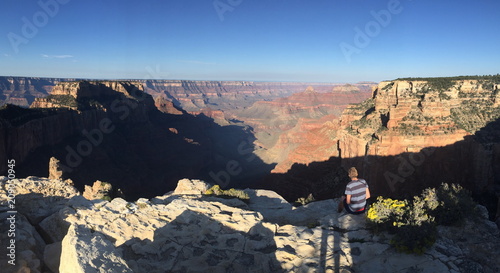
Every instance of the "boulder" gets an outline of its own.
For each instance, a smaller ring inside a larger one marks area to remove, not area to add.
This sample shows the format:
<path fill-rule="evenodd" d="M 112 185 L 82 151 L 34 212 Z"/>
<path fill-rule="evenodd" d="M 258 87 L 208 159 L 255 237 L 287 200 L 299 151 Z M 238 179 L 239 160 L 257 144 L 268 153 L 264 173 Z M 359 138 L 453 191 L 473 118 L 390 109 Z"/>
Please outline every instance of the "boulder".
<path fill-rule="evenodd" d="M 104 182 L 98 180 L 93 183 L 92 187 L 87 185 L 85 185 L 85 189 L 82 196 L 89 200 L 100 199 L 104 199 L 106 198 L 111 199 L 112 191 L 112 186 L 110 183 Z"/>
<path fill-rule="evenodd" d="M 79 225 L 72 225 L 69 229 L 67 234 L 62 242 L 62 249 L 59 270 L 60 273 L 91 273 L 98 272 L 102 273 L 113 272 L 133 272 L 128 266 L 123 258 L 121 253 L 106 236 L 87 227 Z"/>
<path fill-rule="evenodd" d="M 49 244 L 62 241 L 64 237 L 67 233 L 70 223 L 65 219 L 70 215 L 76 214 L 76 210 L 70 207 L 66 207 L 46 218 L 38 224 L 40 231 L 43 235 L 45 239 Z"/>
<path fill-rule="evenodd" d="M 174 194 L 202 194 L 206 192 L 212 185 L 203 181 L 194 179 L 193 180 L 187 179 L 183 179 L 178 182 L 176 189 L 174 190 Z"/>

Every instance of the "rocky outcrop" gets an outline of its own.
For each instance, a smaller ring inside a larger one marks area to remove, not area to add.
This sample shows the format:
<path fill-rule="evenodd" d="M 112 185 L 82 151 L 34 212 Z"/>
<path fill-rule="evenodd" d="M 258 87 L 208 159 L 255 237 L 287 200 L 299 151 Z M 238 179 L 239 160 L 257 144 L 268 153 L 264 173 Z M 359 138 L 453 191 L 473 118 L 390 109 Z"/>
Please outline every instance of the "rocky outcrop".
<path fill-rule="evenodd" d="M 54 157 L 51 157 L 49 161 L 49 174 L 48 178 L 51 179 L 62 179 L 63 177 L 63 172 L 62 167 L 59 160 Z"/>
<path fill-rule="evenodd" d="M 47 244 L 52 243 L 38 227 L 41 226 L 43 221 L 52 215 L 66 209 L 68 200 L 73 197 L 79 195 L 78 191 L 72 186 L 61 180 L 43 178 L 29 177 L 25 179 L 16 179 L 9 181 L 4 177 L 0 177 L 0 216 L 2 220 L 0 238 L 1 245 L 0 252 L 1 256 L 0 260 L 4 265 L 2 270 L 7 270 L 4 272 L 42 272 L 44 261 L 44 253 Z M 15 265 L 8 264 L 6 259 L 11 252 L 4 243 L 9 243 L 11 239 L 15 240 L 14 256 L 9 258 L 9 260 L 15 259 Z M 15 198 L 15 202 L 8 202 L 12 200 L 7 190 L 8 188 Z M 11 222 L 7 221 L 8 217 L 12 217 L 13 214 L 15 221 Z M 14 229 L 16 236 L 10 236 Z M 53 230 L 50 232 L 55 232 L 60 230 Z M 11 211 L 15 211 L 14 215 Z"/>
<path fill-rule="evenodd" d="M 182 110 L 176 107 L 173 103 L 173 102 L 166 99 L 162 97 L 157 97 L 155 100 L 155 105 L 157 109 L 164 113 L 176 115 L 181 115 L 183 114 Z"/>
<path fill-rule="evenodd" d="M 85 184 L 85 189 L 83 193 L 83 197 L 89 200 L 100 199 L 111 199 L 113 187 L 110 183 L 99 181 L 95 181 L 93 185 L 92 186 L 86 185 Z"/>
<path fill-rule="evenodd" d="M 203 194 L 212 186 L 200 180 L 181 179 L 183 180 L 179 180 L 178 184 L 173 193 L 176 194 L 196 194 L 198 195 Z"/>
<path fill-rule="evenodd" d="M 259 187 L 274 190 L 291 202 L 312 193 L 317 200 L 343 194 L 345 174 L 337 170 L 338 164 L 347 169 L 352 166 L 357 166 L 361 176 L 367 180 L 374 195 L 392 196 L 397 198 L 414 196 L 427 187 L 435 187 L 444 182 L 460 184 L 473 192 L 489 208 L 491 220 L 495 217 L 500 185 L 499 138 L 500 109 L 496 103 L 498 95 L 494 77 L 463 80 L 450 79 L 402 80 L 382 82 L 373 89 L 372 97 L 360 103 L 347 106 L 338 120 L 328 115 L 316 120 L 302 119 L 293 129 L 289 129 L 272 142 L 275 148 L 264 151 L 280 160 L 272 174 L 260 183 Z M 257 142 L 257 146 L 266 147 L 265 143 Z M 285 152 L 289 158 L 280 157 Z"/>
<path fill-rule="evenodd" d="M 66 196 L 64 205 L 60 210 L 45 218 L 38 228 L 46 234 L 45 243 L 26 220 L 27 227 L 21 230 L 32 230 L 24 235 L 31 245 L 18 245 L 19 252 L 24 251 L 19 260 L 20 266 L 16 268 L 40 272 L 42 267 L 58 272 L 202 272 L 210 271 L 219 272 L 381 272 L 412 271 L 425 272 L 469 272 L 473 269 L 482 272 L 497 272 L 500 268 L 499 251 L 496 247 L 500 242 L 499 230 L 487 218 L 484 208 L 475 222 L 467 221 L 463 227 L 439 227 L 437 242 L 421 256 L 398 253 L 389 245 L 391 235 L 384 233 L 374 235 L 366 229 L 363 215 L 346 215 L 336 213 L 337 200 L 328 200 L 311 203 L 303 207 L 294 208 L 273 191 L 247 190 L 250 196 L 249 204 L 236 199 L 226 199 L 196 194 L 209 186 L 201 181 L 184 179 L 180 182 L 177 192 L 150 199 L 141 199 L 131 203 L 117 197 L 111 201 L 99 200 L 90 201 L 73 194 L 73 190 L 66 185 L 58 191 L 53 187 L 61 187 L 56 180 L 30 179 L 16 181 L 20 191 L 26 182 L 33 193 L 42 192 L 39 202 L 51 202 L 50 193 Z M 55 261 L 51 255 L 59 251 L 60 259 Z M 44 183 L 44 187 L 32 186 L 37 183 Z M 57 238 L 56 242 L 46 238 Z M 0 198 L 4 205 L 5 196 Z"/>
<path fill-rule="evenodd" d="M 496 133 L 486 133 L 487 124 L 494 122 L 500 118 L 500 109 L 495 105 L 497 92 L 492 89 L 488 80 L 457 80 L 444 78 L 425 80 L 399 80 L 388 82 L 381 82 L 374 91 L 373 98 L 361 104 L 348 107 L 343 113 L 341 119 L 341 129 L 337 131 L 339 155 L 342 159 L 345 167 L 356 166 L 363 171 L 363 176 L 374 185 L 374 194 L 395 195 L 405 192 L 411 194 L 430 186 L 435 186 L 444 181 L 454 182 L 465 186 L 476 193 L 494 192 L 494 181 L 499 181 L 497 175 L 493 170 L 498 168 L 493 147 L 499 142 L 490 138 Z"/>

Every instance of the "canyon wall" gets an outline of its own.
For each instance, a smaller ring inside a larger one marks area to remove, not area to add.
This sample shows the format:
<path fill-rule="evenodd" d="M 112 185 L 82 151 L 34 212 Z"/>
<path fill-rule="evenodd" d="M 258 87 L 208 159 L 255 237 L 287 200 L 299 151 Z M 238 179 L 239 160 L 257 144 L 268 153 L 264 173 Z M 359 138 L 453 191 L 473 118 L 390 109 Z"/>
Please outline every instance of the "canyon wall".
<path fill-rule="evenodd" d="M 73 136 L 81 134 L 82 130 L 90 128 L 99 128 L 99 121 L 107 117 L 103 111 L 91 110 L 79 112 L 68 110 L 43 111 L 24 109 L 15 109 L 15 106 L 10 106 L 6 111 L 18 112 L 16 120 L 1 120 L 0 133 L 0 161 L 5 162 L 9 159 L 15 159 L 20 164 L 36 149 L 43 146 L 48 146 L 57 145 L 67 138 Z M 5 164 L 0 164 L 0 172 L 5 172 L 7 167 Z"/>
<path fill-rule="evenodd" d="M 37 98 L 43 97 L 47 95 L 57 83 L 63 81 L 63 79 L 53 78 L 18 77 L 0 77 L 0 106 L 7 104 L 12 104 L 27 107 Z"/>
<path fill-rule="evenodd" d="M 312 193 L 316 199 L 326 199 L 342 195 L 348 180 L 346 170 L 352 166 L 357 167 L 361 177 L 368 181 L 373 195 L 382 195 L 397 198 L 411 197 L 427 187 L 435 187 L 444 182 L 461 184 L 474 193 L 475 198 L 487 206 L 494 220 L 500 190 L 500 133 L 499 80 L 494 77 L 459 79 L 446 78 L 399 80 L 382 82 L 374 88 L 371 97 L 363 102 L 347 106 L 339 118 L 327 115 L 311 124 L 303 121 L 299 122 L 298 127 L 283 134 L 275 146 L 282 150 L 288 149 L 288 159 L 277 165 L 272 174 L 259 182 L 257 186 L 276 191 L 291 202 Z"/>
<path fill-rule="evenodd" d="M 37 175 L 45 176 L 49 159 L 53 156 L 59 159 L 67 172 L 67 177 L 72 179 L 79 188 L 96 180 L 100 180 L 113 183 L 130 198 L 153 195 L 171 190 L 177 181 L 187 176 L 213 180 L 220 184 L 239 183 L 254 181 L 254 177 L 268 173 L 271 167 L 254 157 L 250 160 L 242 160 L 242 156 L 250 156 L 252 134 L 243 126 L 229 126 L 223 127 L 213 122 L 211 118 L 201 114 L 193 115 L 174 105 L 172 101 L 160 96 L 155 99 L 144 92 L 142 82 L 124 81 L 71 81 L 58 83 L 47 97 L 36 99 L 28 109 L 7 104 L 0 112 L 0 145 L 4 159 L 16 158 L 16 171 L 19 176 Z M 242 143 L 247 143 L 248 147 L 244 147 L 244 153 L 240 152 Z M 0 173 L 5 173 L 7 166 L 1 166 Z"/>
<path fill-rule="evenodd" d="M 144 90 L 155 97 L 159 96 L 163 96 L 173 101 L 175 105 L 179 106 L 186 111 L 197 111 L 208 107 L 217 110 L 224 110 L 241 109 L 247 107 L 258 101 L 268 101 L 283 97 L 287 97 L 295 93 L 302 92 L 308 87 L 311 86 L 319 92 L 330 92 L 332 88 L 342 84 L 328 83 L 308 83 L 286 82 L 262 82 L 240 81 L 184 81 L 162 80 L 149 80 L 144 82 Z"/>
<path fill-rule="evenodd" d="M 114 80 L 109 82 L 129 82 L 138 88 L 153 96 L 153 98 L 162 97 L 173 102 L 176 106 L 188 111 L 199 111 L 204 108 L 210 107 L 216 110 L 224 110 L 248 107 L 257 101 L 268 100 L 289 96 L 295 93 L 304 91 L 309 85 L 319 92 L 329 92 L 334 88 L 340 86 L 340 90 L 346 89 L 340 83 L 311 83 L 289 82 L 263 82 L 241 81 L 200 81 L 178 80 Z M 51 94 L 74 93 L 78 82 L 73 79 L 64 79 L 21 77 L 0 77 L 0 105 L 9 103 L 27 107 L 37 98 L 41 98 Z M 73 82 L 73 87 L 67 86 L 65 91 L 59 88 L 53 91 L 59 82 Z M 361 85 L 370 85 L 373 83 L 362 83 Z"/>
<path fill-rule="evenodd" d="M 31 109 L 14 108 L 3 112 L 0 121 L 1 155 L 28 158 L 23 166 L 34 166 L 47 159 L 41 154 L 57 154 L 61 157 L 66 157 L 65 146 L 75 147 L 86 136 L 81 132 L 99 128 L 99 122 L 108 117 L 119 130 L 104 139 L 105 143 L 94 149 L 92 160 L 85 162 L 87 170 L 111 163 L 114 171 L 136 164 L 136 168 L 152 169 L 150 176 L 167 176 L 161 172 L 170 172 L 172 179 L 180 179 L 189 174 L 221 182 L 229 181 L 241 183 L 243 175 L 248 183 L 239 185 L 252 186 L 254 171 L 263 174 L 272 170 L 275 174 L 284 173 L 286 178 L 264 179 L 265 187 L 275 190 L 289 200 L 315 192 L 327 199 L 336 188 L 341 188 L 345 174 L 338 168 L 356 166 L 362 177 L 368 180 L 374 194 L 400 196 L 413 195 L 423 189 L 443 182 L 460 183 L 477 194 L 493 194 L 500 184 L 499 148 L 500 86 L 496 78 L 469 78 L 463 79 L 405 79 L 383 82 L 372 88 L 370 84 L 342 85 L 317 84 L 309 86 L 299 83 L 212 82 L 196 81 L 64 81 L 51 89 L 51 94 L 44 98 L 35 98 Z M 229 175 L 227 162 L 237 162 L 239 176 Z M 128 175 L 118 176 L 110 170 L 105 176 L 111 179 L 122 179 Z M 145 181 L 136 172 L 128 180 Z M 161 190 L 173 185 L 160 179 Z M 337 183 L 335 187 L 326 185 L 333 180 Z M 139 182 L 135 188 L 139 192 L 141 187 Z M 350 105 L 368 98 L 363 103 Z M 330 187 L 329 193 L 321 190 Z"/>
<path fill-rule="evenodd" d="M 496 169 L 500 168 L 498 164 L 498 147 L 500 143 L 492 138 L 496 133 L 497 124 L 500 116 L 498 84 L 494 81 L 466 79 L 464 80 L 448 80 L 447 87 L 439 88 L 436 82 L 417 80 L 399 80 L 388 82 L 381 82 L 374 91 L 373 97 L 362 104 L 350 106 L 343 113 L 340 123 L 341 128 L 338 132 L 338 148 L 344 167 L 357 166 L 366 179 L 372 183 L 375 193 L 396 195 L 404 192 L 411 194 L 418 190 L 444 182 L 460 183 L 476 193 L 493 193 L 496 186 L 500 185 L 500 178 Z"/>

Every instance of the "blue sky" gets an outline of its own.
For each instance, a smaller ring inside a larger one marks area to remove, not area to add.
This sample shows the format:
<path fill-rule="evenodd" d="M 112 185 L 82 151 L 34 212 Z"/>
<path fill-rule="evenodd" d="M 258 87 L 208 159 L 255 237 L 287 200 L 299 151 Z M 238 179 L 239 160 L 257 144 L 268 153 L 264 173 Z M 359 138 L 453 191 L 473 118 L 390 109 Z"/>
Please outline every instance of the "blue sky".
<path fill-rule="evenodd" d="M 161 79 L 284 81 L 337 82 L 378 81 L 401 77 L 500 74 L 500 15 L 500 1 L 492 0 L 372 0 L 214 0 L 152 0 L 136 1 L 114 0 L 3 0 L 0 4 L 0 75 L 13 76 L 64 77 L 108 79 L 156 78 Z"/>

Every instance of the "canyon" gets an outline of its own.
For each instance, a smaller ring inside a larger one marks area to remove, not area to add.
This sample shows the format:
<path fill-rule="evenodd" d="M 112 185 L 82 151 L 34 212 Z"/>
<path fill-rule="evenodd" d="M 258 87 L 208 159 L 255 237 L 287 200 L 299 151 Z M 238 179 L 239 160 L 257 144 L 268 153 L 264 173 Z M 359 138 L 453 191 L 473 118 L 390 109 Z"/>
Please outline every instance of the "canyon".
<path fill-rule="evenodd" d="M 54 86 L 59 82 L 66 80 L 73 80 L 71 79 L 47 78 L 23 77 L 6 77 L 2 76 L 0 79 L 0 105 L 9 104 L 17 105 L 27 107 L 33 102 L 35 98 L 43 97 L 49 94 Z"/>
<path fill-rule="evenodd" d="M 320 92 L 329 92 L 333 89 L 344 84 L 334 83 L 311 83 L 289 82 L 262 82 L 240 81 L 199 81 L 177 80 L 112 80 L 116 82 L 134 82 L 138 88 L 151 95 L 154 99 L 161 97 L 171 101 L 176 106 L 190 112 L 195 112 L 205 108 L 211 108 L 215 110 L 224 110 L 248 107 L 257 101 L 267 101 L 288 96 L 305 90 L 310 86 Z M 0 105 L 11 104 L 28 107 L 38 98 L 42 98 L 50 94 L 56 85 L 60 82 L 74 82 L 78 79 L 22 77 L 12 77 L 0 76 Z M 360 85 L 372 85 L 375 83 L 360 83 Z M 89 81 L 93 79 L 79 79 Z"/>
<path fill-rule="evenodd" d="M 311 141 L 295 148 L 296 152 L 302 151 L 306 153 L 315 149 L 310 146 L 329 148 L 330 159 L 293 165 L 286 173 L 272 175 L 261 182 L 259 186 L 277 191 L 288 200 L 295 200 L 311 193 L 316 197 L 322 199 L 341 195 L 347 181 L 345 170 L 353 165 L 357 168 L 361 176 L 367 180 L 374 195 L 392 196 L 396 198 L 409 197 L 428 187 L 435 187 L 444 182 L 461 184 L 473 193 L 477 199 L 488 207 L 491 219 L 498 219 L 497 207 L 500 190 L 500 148 L 498 136 L 500 132 L 499 81 L 498 77 L 483 78 L 465 77 L 466 79 L 443 78 L 429 79 L 405 79 L 382 82 L 373 90 L 372 97 L 360 104 L 353 104 L 346 108 L 338 121 L 328 120 L 322 125 L 311 131 Z M 440 86 L 441 81 L 445 83 L 444 87 Z"/>
<path fill-rule="evenodd" d="M 175 81 L 69 81 L 56 82 L 47 96 L 35 98 L 29 109 L 6 105 L 2 113 L 2 158 L 15 157 L 18 163 L 18 170 L 21 175 L 46 175 L 46 165 L 51 156 L 55 156 L 66 165 L 66 175 L 75 181 L 78 188 L 83 189 L 84 184 L 97 179 L 117 183 L 121 191 L 132 192 L 132 197 L 170 190 L 177 180 L 188 174 L 199 178 L 216 180 L 220 183 L 236 183 L 241 186 L 250 185 L 271 170 L 276 163 L 271 161 L 263 162 L 260 157 L 254 155 L 257 138 L 265 134 L 277 139 L 284 129 L 278 123 L 266 128 L 264 133 L 262 123 L 267 123 L 266 109 L 282 109 L 277 112 L 277 120 L 285 120 L 287 128 L 293 128 L 298 121 L 307 118 L 312 121 L 317 117 L 333 113 L 338 115 L 347 104 L 363 100 L 371 84 L 349 85 L 314 84 L 307 87 L 300 83 L 203 82 Z M 36 81 L 23 78 L 8 79 L 10 90 Z M 227 172 L 228 164 L 236 163 L 236 175 Z M 285 96 L 295 92 L 296 96 L 272 99 L 281 96 Z M 260 150 L 265 151 L 272 148 L 273 143 Z M 265 106 L 245 106 L 261 103 Z M 5 172 L 5 166 L 1 166 L 0 172 Z M 145 180 L 149 181 L 147 185 L 140 185 Z M 28 90 L 34 90 L 38 87 L 30 86 Z M 251 121 L 260 119 L 261 124 Z M 98 166 L 107 166 L 106 171 Z M 50 86 L 48 79 L 45 87 Z M 112 175 L 120 171 L 125 173 Z M 312 101 L 311 94 L 316 98 Z"/>
<path fill-rule="evenodd" d="M 1 188 L 15 187 L 19 226 L 18 263 L 13 272 L 87 272 L 96 270 L 96 263 L 103 270 L 113 269 L 120 272 L 193 271 L 282 272 L 373 272 L 374 268 L 381 271 L 438 272 L 499 272 L 498 245 L 500 218 L 500 79 L 499 75 L 444 78 L 411 78 L 349 85 L 166 81 L 115 81 L 71 80 L 54 83 L 43 82 L 44 89 L 29 87 L 25 101 L 32 101 L 29 108 L 8 104 L 0 110 L 0 161 L 16 158 L 16 176 L 25 178 L 10 180 L 0 176 Z M 411 198 L 426 188 L 439 186 L 443 182 L 460 184 L 470 191 L 477 203 L 477 218 L 466 220 L 462 227 L 438 227 L 437 242 L 420 256 L 399 253 L 390 247 L 391 234 L 371 234 L 362 217 L 339 214 L 335 209 L 348 181 L 346 169 L 355 165 L 361 177 L 367 180 L 373 197 Z M 226 188 L 246 188 L 247 201 L 206 195 L 207 191 L 214 183 Z M 9 196 L 3 190 L 0 194 L 0 215 L 6 216 Z M 296 208 L 296 203 L 310 196 L 313 202 Z M 0 174 L 7 174 L 7 166 L 1 165 Z M 6 258 L 5 247 L 0 252 Z"/>
<path fill-rule="evenodd" d="M 29 109 L 7 106 L 10 110 L 2 112 L 2 155 L 19 157 L 21 174 L 45 176 L 50 155 L 64 161 L 70 148 L 76 150 L 81 140 L 89 142 L 88 133 L 107 125 L 99 122 L 108 119 L 119 129 L 104 138 L 105 144 L 92 146 L 92 155 L 73 174 L 67 174 L 79 188 L 95 180 L 119 183 L 116 187 L 125 192 L 147 192 L 147 196 L 172 189 L 177 181 L 185 176 L 209 180 L 225 186 L 263 188 L 276 191 L 290 202 L 312 194 L 318 201 L 340 195 L 348 180 L 344 169 L 355 165 L 363 178 L 367 179 L 375 195 L 409 197 L 423 189 L 445 182 L 461 184 L 474 193 L 495 218 L 500 185 L 498 131 L 500 96 L 498 91 L 500 82 L 497 76 L 479 77 L 468 76 L 459 78 L 401 79 L 382 83 L 333 84 L 179 81 L 70 81 L 57 83 L 46 97 L 34 99 Z M 100 166 L 110 166 L 107 171 L 97 171 Z M 125 171 L 126 175 L 115 177 L 118 170 Z M 137 174 L 144 169 L 147 174 Z"/>

